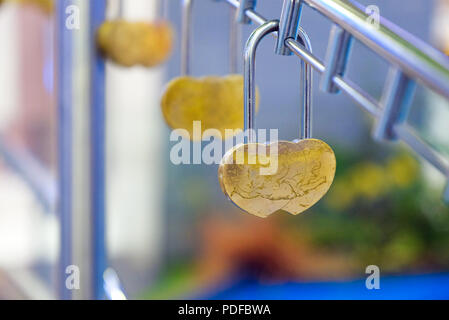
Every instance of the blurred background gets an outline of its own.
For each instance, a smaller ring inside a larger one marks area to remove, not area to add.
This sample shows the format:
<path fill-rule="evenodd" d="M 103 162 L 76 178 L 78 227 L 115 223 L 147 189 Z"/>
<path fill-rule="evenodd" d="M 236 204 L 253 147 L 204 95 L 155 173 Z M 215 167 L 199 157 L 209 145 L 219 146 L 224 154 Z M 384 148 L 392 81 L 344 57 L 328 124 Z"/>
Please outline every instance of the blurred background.
<path fill-rule="evenodd" d="M 337 157 L 337 175 L 329 192 L 317 205 L 298 217 L 282 213 L 261 219 L 242 213 L 220 191 L 216 165 L 173 165 L 170 161 L 170 129 L 165 125 L 160 109 L 160 99 L 166 83 L 180 73 L 179 41 L 181 13 L 180 0 L 165 0 L 163 17 L 158 0 L 124 0 L 122 18 L 136 21 L 166 18 L 173 24 L 177 34 L 174 51 L 167 64 L 151 69 L 140 67 L 126 68 L 107 61 L 106 73 L 106 243 L 109 266 L 116 271 L 128 298 L 145 299 L 220 298 L 274 299 L 306 299 L 449 298 L 449 208 L 440 200 L 446 181 L 434 168 L 422 161 L 401 144 L 378 144 L 371 139 L 373 121 L 344 95 L 329 95 L 319 91 L 319 76 L 314 78 L 314 136 L 332 145 Z M 0 5 L 0 217 L 0 299 L 56 298 L 60 229 L 58 214 L 58 164 L 56 59 L 57 43 L 54 11 L 49 11 L 36 4 L 20 4 L 6 1 Z M 81 9 L 81 28 L 75 31 L 73 50 L 73 84 L 74 128 L 73 239 L 78 245 L 74 260 L 81 270 L 81 288 L 74 293 L 74 297 L 86 297 L 90 259 L 83 250 L 88 244 L 90 219 L 87 213 L 92 195 L 86 187 L 89 167 L 86 111 L 89 107 L 89 51 L 85 18 L 89 9 L 85 0 L 74 1 Z M 261 96 L 257 124 L 259 128 L 278 128 L 280 140 L 298 139 L 300 98 L 299 81 L 300 62 L 298 57 L 275 56 L 273 38 L 262 42 L 258 55 L 257 81 Z M 204 0 L 196 0 L 193 12 L 192 72 L 194 76 L 229 74 L 229 50 L 230 8 L 227 4 Z M 381 15 L 449 54 L 449 0 L 359 0 L 362 5 L 378 5 Z M 425 139 L 445 155 L 449 154 L 449 102 L 423 88 L 418 88 L 409 121 Z M 355 42 L 347 76 L 375 97 L 380 99 L 389 65 L 360 43 Z M 331 23 L 315 11 L 305 6 L 301 25 L 309 33 L 315 54 L 324 58 Z M 267 18 L 279 18 L 282 6 L 282 0 L 259 0 L 257 11 Z M 365 268 L 370 265 L 377 265 L 381 272 L 381 290 L 367 290 Z M 117 1 L 110 0 L 107 13 L 109 18 L 117 17 Z M 247 39 L 254 26 L 243 26 L 243 40 Z"/>

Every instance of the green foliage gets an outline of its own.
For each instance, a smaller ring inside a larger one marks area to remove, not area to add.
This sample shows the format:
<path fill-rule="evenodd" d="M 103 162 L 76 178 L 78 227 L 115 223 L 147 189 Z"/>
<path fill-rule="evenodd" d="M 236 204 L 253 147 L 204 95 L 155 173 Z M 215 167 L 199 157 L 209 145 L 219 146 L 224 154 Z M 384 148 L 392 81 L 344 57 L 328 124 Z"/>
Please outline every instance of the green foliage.
<path fill-rule="evenodd" d="M 298 222 L 298 228 L 309 235 L 313 245 L 318 248 L 340 251 L 352 257 L 362 266 L 376 264 L 386 271 L 392 273 L 408 271 L 437 271 L 449 268 L 449 209 L 441 201 L 438 194 L 433 193 L 424 182 L 418 162 L 409 154 L 402 150 L 386 157 L 371 160 L 376 149 L 363 155 L 337 152 L 338 168 L 334 185 L 327 196 Z"/>

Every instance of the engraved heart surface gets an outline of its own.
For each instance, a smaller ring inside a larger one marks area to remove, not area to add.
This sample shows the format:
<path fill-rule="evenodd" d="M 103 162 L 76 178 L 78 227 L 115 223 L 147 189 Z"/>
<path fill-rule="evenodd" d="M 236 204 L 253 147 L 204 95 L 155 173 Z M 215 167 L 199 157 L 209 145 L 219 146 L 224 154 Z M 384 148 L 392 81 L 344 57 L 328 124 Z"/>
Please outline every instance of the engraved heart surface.
<path fill-rule="evenodd" d="M 169 83 L 162 98 L 161 104 L 162 112 L 167 123 L 172 129 L 183 129 L 187 130 L 193 140 L 193 121 L 201 121 L 202 130 L 216 129 L 217 134 L 222 138 L 228 138 L 225 131 L 226 129 L 230 129 L 234 130 L 243 128 L 243 77 L 240 75 L 229 75 L 224 77 L 212 76 L 197 78 L 186 76 L 176 78 Z"/>
<path fill-rule="evenodd" d="M 277 211 L 282 210 L 294 215 L 298 215 L 315 204 L 327 193 L 334 179 L 336 168 L 336 157 L 331 147 L 321 140 L 313 139 L 308 139 L 297 142 L 278 141 L 269 145 L 255 144 L 240 145 L 227 152 L 223 159 L 218 171 L 219 178 L 222 189 L 232 202 L 245 211 L 254 215 L 265 218 Z"/>
<path fill-rule="evenodd" d="M 112 21 L 106 21 L 99 29 L 97 35 L 98 46 L 106 56 L 118 64 L 129 67 L 129 66 L 142 65 L 146 67 L 152 67 L 160 64 L 167 60 L 171 53 L 173 45 L 174 32 L 170 24 L 165 21 L 159 21 L 151 23 L 143 22 L 130 22 L 123 20 L 116 20 Z"/>

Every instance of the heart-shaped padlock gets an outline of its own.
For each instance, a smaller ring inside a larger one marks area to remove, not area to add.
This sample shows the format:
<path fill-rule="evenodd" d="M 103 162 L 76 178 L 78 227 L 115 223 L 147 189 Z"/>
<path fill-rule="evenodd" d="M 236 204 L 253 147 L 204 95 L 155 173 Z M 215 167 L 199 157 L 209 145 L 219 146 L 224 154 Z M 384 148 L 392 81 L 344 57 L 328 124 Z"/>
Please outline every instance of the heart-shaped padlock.
<path fill-rule="evenodd" d="M 230 68 L 231 74 L 226 76 L 210 76 L 198 78 L 190 76 L 191 31 L 192 27 L 191 20 L 191 15 L 193 0 L 185 0 L 183 4 L 183 23 L 181 39 L 182 43 L 181 62 L 181 76 L 170 81 L 167 85 L 161 100 L 161 109 L 166 122 L 172 129 L 182 129 L 187 133 L 185 137 L 194 140 L 201 140 L 203 132 L 207 131 L 215 137 L 225 139 L 229 138 L 229 134 L 234 135 L 238 129 L 243 129 L 243 112 L 241 108 L 243 101 L 243 76 L 235 74 L 239 39 L 237 29 L 237 22 L 233 13 L 233 21 L 231 25 L 231 41 Z M 201 121 L 201 136 L 194 136 L 193 122 Z"/>
<path fill-rule="evenodd" d="M 100 27 L 97 34 L 97 42 L 100 49 L 104 55 L 116 63 L 123 66 L 129 67 L 139 65 L 150 67 L 156 66 L 166 61 L 170 55 L 172 50 L 174 33 L 170 23 L 163 20 L 152 22 L 132 22 L 121 19 L 104 22 Z"/>
<path fill-rule="evenodd" d="M 232 74 L 225 77 L 209 76 L 200 78 L 188 77 L 179 77 L 169 82 L 166 90 L 161 102 L 163 115 L 168 125 L 173 128 L 180 128 L 185 129 L 189 134 L 185 137 L 194 140 L 202 140 L 202 135 L 195 137 L 193 123 L 195 121 L 201 121 L 201 128 L 203 132 L 207 130 L 211 133 L 215 133 L 217 137 L 227 139 L 229 132 L 233 135 L 235 129 L 243 127 L 243 111 L 241 107 L 243 100 L 243 77 L 240 75 Z M 234 129 L 231 131 L 227 131 L 227 129 Z M 209 129 L 215 129 L 213 132 Z"/>
<path fill-rule="evenodd" d="M 233 203 L 248 213 L 264 218 L 280 210 L 296 215 L 308 209 L 321 199 L 327 192 L 333 181 L 336 168 L 336 160 L 335 155 L 331 147 L 321 140 L 311 138 L 311 99 L 312 71 L 310 66 L 302 62 L 302 77 L 304 92 L 301 139 L 293 142 L 279 141 L 267 145 L 254 143 L 255 69 L 255 55 L 258 44 L 268 34 L 279 30 L 279 21 L 269 21 L 255 30 L 247 42 L 245 53 L 245 129 L 247 143 L 235 147 L 227 152 L 223 158 L 218 171 L 219 180 L 223 191 Z M 311 46 L 306 33 L 300 28 L 298 38 L 310 52 Z"/>
<path fill-rule="evenodd" d="M 54 1 L 52 0 L 0 0 L 0 5 L 4 2 L 13 2 L 26 5 L 33 5 L 37 7 L 47 14 L 52 14 L 54 10 Z"/>

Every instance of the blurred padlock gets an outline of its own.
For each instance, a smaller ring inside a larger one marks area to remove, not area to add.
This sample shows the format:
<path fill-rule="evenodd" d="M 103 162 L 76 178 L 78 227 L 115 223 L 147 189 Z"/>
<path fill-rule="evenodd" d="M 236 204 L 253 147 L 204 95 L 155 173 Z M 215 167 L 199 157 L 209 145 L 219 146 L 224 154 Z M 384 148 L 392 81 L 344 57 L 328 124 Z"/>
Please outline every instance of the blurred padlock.
<path fill-rule="evenodd" d="M 44 12 L 47 14 L 52 14 L 54 10 L 54 1 L 52 0 L 0 0 L 0 5 L 4 2 L 11 2 L 26 5 L 33 5 L 39 8 Z"/>
<path fill-rule="evenodd" d="M 153 67 L 161 64 L 166 61 L 172 52 L 174 33 L 170 23 L 165 21 L 159 21 L 150 23 L 142 22 L 131 22 L 123 20 L 106 21 L 98 30 L 97 39 L 98 46 L 105 56 L 120 65 L 128 67 L 138 65 L 142 65 L 146 67 Z"/>
<path fill-rule="evenodd" d="M 207 130 L 208 135 L 223 139 L 229 138 L 237 134 L 243 127 L 243 112 L 242 107 L 244 99 L 243 78 L 240 74 L 232 74 L 225 76 L 208 76 L 199 78 L 190 76 L 191 34 L 192 24 L 191 17 L 193 0 L 184 0 L 183 5 L 183 23 L 181 51 L 181 76 L 174 79 L 168 84 L 161 100 L 161 107 L 163 115 L 168 125 L 173 129 L 184 129 L 187 133 L 186 138 L 197 141 L 202 139 L 202 134 Z M 239 37 L 240 28 L 236 19 L 236 10 L 230 12 L 232 16 L 230 38 L 230 68 L 232 73 L 236 71 L 240 54 Z M 195 135 L 194 122 L 200 121 L 202 131 L 199 135 Z"/>
<path fill-rule="evenodd" d="M 163 115 L 168 125 L 173 129 L 177 129 L 181 128 L 187 130 L 188 134 L 186 137 L 196 141 L 202 139 L 202 134 L 196 137 L 193 125 L 194 121 L 201 121 L 201 128 L 203 132 L 209 130 L 210 134 L 218 138 L 226 139 L 231 137 L 237 133 L 234 130 L 243 128 L 243 110 L 242 106 L 244 101 L 243 78 L 241 75 L 229 75 L 224 77 L 212 76 L 197 78 L 185 76 L 174 79 L 167 86 L 161 102 Z M 215 131 L 210 131 L 210 129 L 215 129 Z"/>

